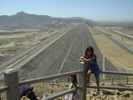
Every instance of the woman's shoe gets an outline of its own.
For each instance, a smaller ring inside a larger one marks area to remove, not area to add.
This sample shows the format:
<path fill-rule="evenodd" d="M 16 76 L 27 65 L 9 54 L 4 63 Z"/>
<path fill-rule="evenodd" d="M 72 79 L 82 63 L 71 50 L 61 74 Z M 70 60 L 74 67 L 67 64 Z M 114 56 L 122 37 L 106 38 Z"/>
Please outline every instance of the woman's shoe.
<path fill-rule="evenodd" d="M 100 93 L 100 91 L 97 91 L 98 96 Z"/>
<path fill-rule="evenodd" d="M 91 84 L 87 82 L 87 86 L 89 86 Z"/>
<path fill-rule="evenodd" d="M 90 82 L 91 81 L 87 82 L 87 86 L 90 86 Z"/>

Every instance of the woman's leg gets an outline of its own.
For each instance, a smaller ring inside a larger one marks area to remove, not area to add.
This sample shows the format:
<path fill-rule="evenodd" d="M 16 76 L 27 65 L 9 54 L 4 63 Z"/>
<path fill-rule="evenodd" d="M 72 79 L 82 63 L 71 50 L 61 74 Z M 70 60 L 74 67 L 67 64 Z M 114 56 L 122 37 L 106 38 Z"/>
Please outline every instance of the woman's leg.
<path fill-rule="evenodd" d="M 90 83 L 91 71 L 88 71 L 88 83 Z"/>
<path fill-rule="evenodd" d="M 99 91 L 99 77 L 96 77 L 96 81 L 97 87 L 97 91 Z"/>

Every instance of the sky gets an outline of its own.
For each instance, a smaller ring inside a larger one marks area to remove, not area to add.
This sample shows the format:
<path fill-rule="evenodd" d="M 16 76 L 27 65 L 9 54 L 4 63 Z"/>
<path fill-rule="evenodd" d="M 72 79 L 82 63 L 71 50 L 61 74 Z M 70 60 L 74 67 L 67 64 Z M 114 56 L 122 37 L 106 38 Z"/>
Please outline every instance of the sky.
<path fill-rule="evenodd" d="M 62 18 L 71 17 L 81 17 L 89 19 L 96 21 L 133 21 L 133 0 L 0 0 L 0 16 L 3 15 L 10 15 L 17 14 L 15 13 L 22 11 L 31 14 L 44 15 L 48 15 L 52 17 L 64 17 Z"/>

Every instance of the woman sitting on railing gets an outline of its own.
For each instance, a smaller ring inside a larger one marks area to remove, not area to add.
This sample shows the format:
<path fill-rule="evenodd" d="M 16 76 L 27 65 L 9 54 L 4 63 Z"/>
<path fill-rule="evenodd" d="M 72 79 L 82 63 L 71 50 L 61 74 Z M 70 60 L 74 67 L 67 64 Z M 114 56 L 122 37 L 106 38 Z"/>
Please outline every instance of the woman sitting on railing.
<path fill-rule="evenodd" d="M 99 87 L 99 78 L 100 72 L 99 67 L 96 60 L 97 59 L 95 53 L 94 55 L 94 51 L 93 47 L 89 46 L 89 48 L 88 46 L 85 52 L 85 56 L 81 56 L 79 60 L 82 62 L 85 62 L 87 64 L 88 68 L 88 81 L 87 85 L 89 86 L 90 82 L 90 79 L 91 73 L 94 73 L 96 79 L 97 89 L 97 94 L 100 94 Z"/>

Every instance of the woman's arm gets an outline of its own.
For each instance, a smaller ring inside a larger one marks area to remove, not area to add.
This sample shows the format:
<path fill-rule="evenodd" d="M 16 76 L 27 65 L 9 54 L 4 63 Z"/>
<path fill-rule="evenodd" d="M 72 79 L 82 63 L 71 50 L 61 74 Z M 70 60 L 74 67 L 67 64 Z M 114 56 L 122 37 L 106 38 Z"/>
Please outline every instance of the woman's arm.
<path fill-rule="evenodd" d="M 86 59 L 85 57 L 81 56 L 79 60 L 82 62 L 82 61 L 86 63 L 88 63 L 94 59 L 95 59 L 95 56 L 90 57 L 92 58 Z"/>
<path fill-rule="evenodd" d="M 76 85 L 74 84 L 72 84 L 72 86 L 74 89 L 72 100 L 74 100 L 74 96 L 76 95 L 77 89 Z"/>

